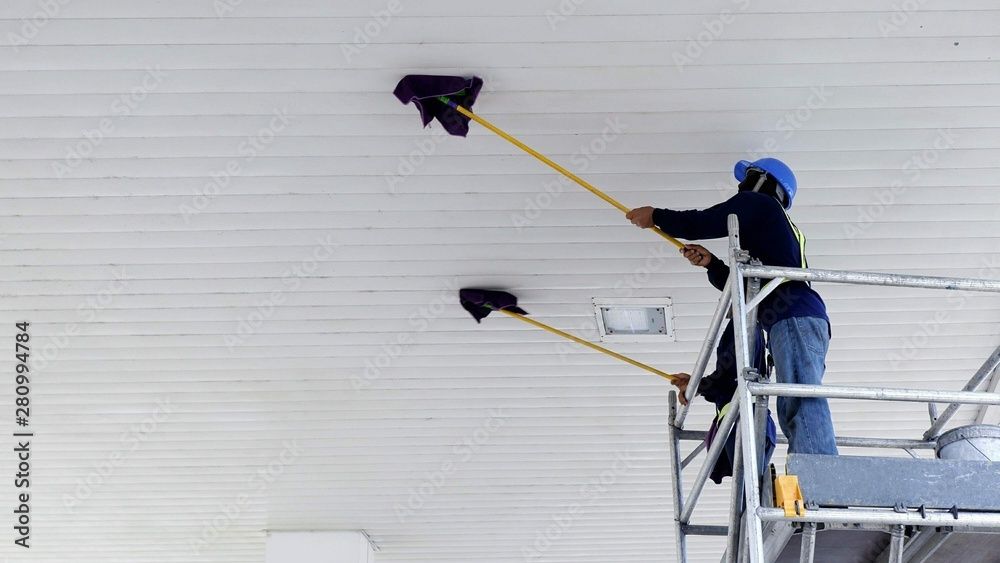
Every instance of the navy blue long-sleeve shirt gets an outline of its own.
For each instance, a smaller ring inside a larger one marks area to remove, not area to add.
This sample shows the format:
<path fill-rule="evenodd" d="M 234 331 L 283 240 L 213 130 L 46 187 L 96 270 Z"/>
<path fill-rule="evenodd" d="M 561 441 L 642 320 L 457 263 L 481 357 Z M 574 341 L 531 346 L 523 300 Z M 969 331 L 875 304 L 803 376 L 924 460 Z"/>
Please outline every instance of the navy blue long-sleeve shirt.
<path fill-rule="evenodd" d="M 657 227 L 674 237 L 692 240 L 714 239 L 728 236 L 728 215 L 734 214 L 738 216 L 741 246 L 765 265 L 801 268 L 802 262 L 799 244 L 784 212 L 776 199 L 761 193 L 745 191 L 738 193 L 726 201 L 703 210 L 678 211 L 669 209 L 656 209 L 653 214 L 653 220 Z M 778 321 L 795 317 L 816 317 L 829 321 L 823 299 L 806 282 L 789 281 L 782 284 L 759 305 L 758 318 L 766 331 Z M 711 284 L 721 290 L 729 274 L 729 267 L 720 260 L 714 259 L 708 266 L 708 276 Z"/>

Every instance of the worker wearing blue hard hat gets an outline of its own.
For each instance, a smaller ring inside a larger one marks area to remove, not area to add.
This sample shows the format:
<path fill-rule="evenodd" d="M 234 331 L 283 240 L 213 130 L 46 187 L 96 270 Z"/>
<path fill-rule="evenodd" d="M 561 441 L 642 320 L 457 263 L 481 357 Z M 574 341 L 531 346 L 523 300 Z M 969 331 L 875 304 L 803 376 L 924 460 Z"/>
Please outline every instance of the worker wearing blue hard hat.
<path fill-rule="evenodd" d="M 785 163 L 775 158 L 762 158 L 754 161 L 741 160 L 734 166 L 734 176 L 739 183 L 738 192 L 728 200 L 706 209 L 678 211 L 664 208 L 642 207 L 631 210 L 626 216 L 632 223 L 642 228 L 658 227 L 671 236 L 691 240 L 726 238 L 728 215 L 738 216 L 741 247 L 765 265 L 807 268 L 804 236 L 787 214 L 797 194 L 797 183 L 793 172 Z M 768 336 L 767 343 L 776 371 L 777 380 L 782 383 L 821 384 L 831 332 L 825 305 L 818 293 L 804 281 L 785 281 L 763 300 L 758 307 L 758 320 Z M 789 442 L 789 451 L 793 453 L 838 454 L 828 403 L 825 398 L 779 397 L 777 402 L 779 423 Z M 694 265 L 706 267 L 710 284 L 722 290 L 729 275 L 729 266 L 700 245 L 688 244 L 679 250 Z M 686 380 L 678 385 L 686 391 Z M 733 369 L 728 376 L 736 377 Z"/>

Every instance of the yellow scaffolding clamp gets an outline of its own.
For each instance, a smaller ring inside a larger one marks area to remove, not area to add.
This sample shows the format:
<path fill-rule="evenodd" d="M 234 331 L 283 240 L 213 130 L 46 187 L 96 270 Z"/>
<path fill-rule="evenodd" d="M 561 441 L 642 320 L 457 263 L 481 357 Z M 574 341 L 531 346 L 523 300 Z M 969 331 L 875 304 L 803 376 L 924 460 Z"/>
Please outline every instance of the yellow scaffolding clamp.
<path fill-rule="evenodd" d="M 774 485 L 775 506 L 783 508 L 785 517 L 790 518 L 797 516 L 803 516 L 806 512 L 804 500 L 799 484 L 798 477 L 793 475 L 775 476 Z"/>

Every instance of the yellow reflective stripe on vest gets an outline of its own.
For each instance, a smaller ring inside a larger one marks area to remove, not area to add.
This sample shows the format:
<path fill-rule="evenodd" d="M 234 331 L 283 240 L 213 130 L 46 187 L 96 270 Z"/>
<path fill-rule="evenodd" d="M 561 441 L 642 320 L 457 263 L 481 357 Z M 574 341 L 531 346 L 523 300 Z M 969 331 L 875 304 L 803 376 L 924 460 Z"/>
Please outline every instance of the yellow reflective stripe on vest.
<path fill-rule="evenodd" d="M 806 237 L 794 223 L 788 215 L 786 211 L 782 208 L 782 210 L 787 220 L 798 243 L 800 251 L 801 268 L 807 268 L 808 264 L 805 251 L 806 241 Z"/>
<path fill-rule="evenodd" d="M 718 410 L 716 418 L 721 423 L 722 419 L 727 415 L 732 405 L 731 401 L 725 404 L 722 408 Z"/>
<path fill-rule="evenodd" d="M 806 244 L 806 237 L 797 226 L 793 222 L 785 209 L 781 207 L 784 214 L 799 245 L 800 253 L 801 268 L 808 268 L 808 263 L 805 250 Z M 781 284 L 787 283 L 792 280 L 785 279 Z M 807 285 L 811 286 L 811 282 L 806 282 Z"/>

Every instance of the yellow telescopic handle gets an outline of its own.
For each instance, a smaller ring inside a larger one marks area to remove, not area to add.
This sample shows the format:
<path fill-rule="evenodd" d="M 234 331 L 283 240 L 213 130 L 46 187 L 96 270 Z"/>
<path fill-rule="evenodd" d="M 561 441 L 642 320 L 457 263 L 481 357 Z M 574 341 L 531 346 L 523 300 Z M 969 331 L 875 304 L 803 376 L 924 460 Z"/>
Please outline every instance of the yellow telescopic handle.
<path fill-rule="evenodd" d="M 678 379 L 675 375 L 667 373 L 595 344 L 530 318 L 524 315 L 503 309 L 499 309 L 500 312 L 523 321 L 534 326 L 610 356 L 642 369 L 671 381 Z"/>
<path fill-rule="evenodd" d="M 478 115 L 445 97 L 440 97 L 441 100 L 467 117 L 475 121 L 562 174 L 579 185 L 588 190 L 601 199 L 627 214 L 631 210 L 596 187 L 530 147 Z M 683 247 L 684 243 L 662 231 L 654 225 L 653 231 L 679 248 Z"/>

